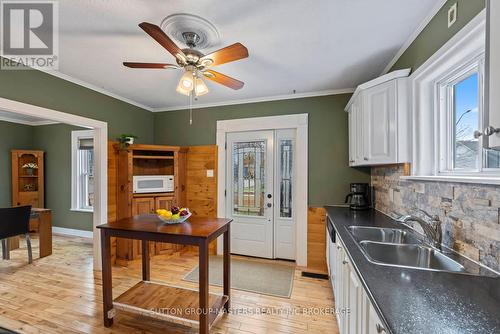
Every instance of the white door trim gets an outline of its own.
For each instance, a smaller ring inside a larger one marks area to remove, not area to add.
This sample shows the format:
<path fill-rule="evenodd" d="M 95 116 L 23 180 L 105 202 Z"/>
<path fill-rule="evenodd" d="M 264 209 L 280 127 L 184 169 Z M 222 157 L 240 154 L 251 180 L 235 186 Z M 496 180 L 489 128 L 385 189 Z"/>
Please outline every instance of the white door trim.
<path fill-rule="evenodd" d="M 308 201 L 308 114 L 290 115 L 262 117 L 217 121 L 217 126 L 216 143 L 218 147 L 218 189 L 217 210 L 219 218 L 223 218 L 226 214 L 225 196 L 226 184 L 226 153 L 225 146 L 227 133 L 232 132 L 252 131 L 282 129 L 296 129 L 296 188 L 294 206 L 296 214 L 296 262 L 298 266 L 307 267 L 307 223 Z M 217 245 L 217 253 L 222 254 L 222 243 L 220 239 Z"/>
<path fill-rule="evenodd" d="M 93 260 L 94 270 L 101 270 L 101 250 L 100 235 L 96 226 L 107 222 L 107 214 L 108 210 L 107 205 L 107 152 L 108 130 L 107 123 L 100 121 L 84 117 L 24 103 L 3 98 L 0 98 L 0 110 L 41 118 L 60 123 L 64 123 L 94 129 L 95 133 L 94 142 L 94 146 L 96 162 L 96 189 L 93 219 Z"/>

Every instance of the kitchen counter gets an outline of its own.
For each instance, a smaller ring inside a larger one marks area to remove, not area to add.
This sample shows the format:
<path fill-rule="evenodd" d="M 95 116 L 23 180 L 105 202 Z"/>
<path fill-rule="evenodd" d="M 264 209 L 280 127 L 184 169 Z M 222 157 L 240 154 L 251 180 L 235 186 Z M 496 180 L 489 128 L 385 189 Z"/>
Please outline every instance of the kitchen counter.
<path fill-rule="evenodd" d="M 352 212 L 349 208 L 327 206 L 328 223 L 333 225 L 337 238 L 340 237 L 353 264 L 378 314 L 390 333 L 418 334 L 425 333 L 500 333 L 500 278 L 457 273 L 441 272 L 379 265 L 369 262 L 363 254 L 357 243 L 346 228 L 353 225 L 398 228 L 403 227 L 389 217 L 374 210 Z"/>

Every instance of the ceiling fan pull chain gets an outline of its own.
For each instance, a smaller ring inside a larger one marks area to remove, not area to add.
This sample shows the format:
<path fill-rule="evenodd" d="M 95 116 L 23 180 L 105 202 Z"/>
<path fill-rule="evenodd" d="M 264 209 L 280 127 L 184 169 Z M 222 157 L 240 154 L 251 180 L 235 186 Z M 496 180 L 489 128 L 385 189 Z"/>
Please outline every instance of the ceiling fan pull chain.
<path fill-rule="evenodd" d="M 189 120 L 189 124 L 192 125 L 192 120 L 193 122 L 192 115 L 192 98 L 193 92 L 191 91 L 189 95 L 189 108 L 190 116 L 189 114 L 190 119 Z"/>

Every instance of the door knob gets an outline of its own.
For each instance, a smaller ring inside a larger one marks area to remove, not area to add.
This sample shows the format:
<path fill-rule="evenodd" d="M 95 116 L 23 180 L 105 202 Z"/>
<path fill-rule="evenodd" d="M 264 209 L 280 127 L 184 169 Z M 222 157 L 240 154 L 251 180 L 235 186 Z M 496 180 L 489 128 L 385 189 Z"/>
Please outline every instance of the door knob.
<path fill-rule="evenodd" d="M 474 138 L 477 139 L 483 135 L 483 133 L 481 131 L 475 130 L 473 134 Z"/>
<path fill-rule="evenodd" d="M 272 207 L 272 204 L 271 203 L 267 203 L 267 207 L 270 208 Z"/>
<path fill-rule="evenodd" d="M 485 136 L 490 136 L 497 133 L 500 133 L 500 128 L 495 128 L 492 126 L 487 126 L 489 127 L 485 128 L 484 133 Z"/>
<path fill-rule="evenodd" d="M 267 198 L 270 199 L 272 198 L 272 194 L 267 194 Z"/>

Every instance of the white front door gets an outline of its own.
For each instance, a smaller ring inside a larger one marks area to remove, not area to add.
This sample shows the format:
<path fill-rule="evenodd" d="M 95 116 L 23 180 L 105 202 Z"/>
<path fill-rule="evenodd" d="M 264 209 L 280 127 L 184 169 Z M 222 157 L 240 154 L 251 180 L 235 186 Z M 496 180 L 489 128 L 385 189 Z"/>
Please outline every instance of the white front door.
<path fill-rule="evenodd" d="M 295 130 L 272 130 L 247 132 L 228 133 L 226 140 L 227 145 L 226 156 L 226 217 L 233 219 L 231 235 L 231 252 L 236 254 L 268 258 L 274 258 L 295 259 L 295 229 L 292 216 L 293 208 L 292 203 L 293 177 L 292 173 Z"/>

